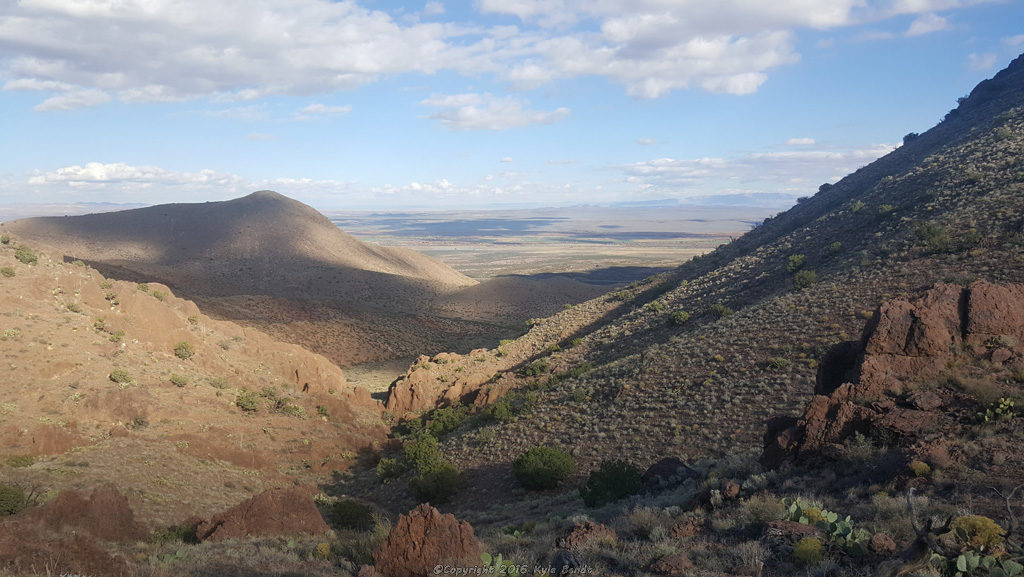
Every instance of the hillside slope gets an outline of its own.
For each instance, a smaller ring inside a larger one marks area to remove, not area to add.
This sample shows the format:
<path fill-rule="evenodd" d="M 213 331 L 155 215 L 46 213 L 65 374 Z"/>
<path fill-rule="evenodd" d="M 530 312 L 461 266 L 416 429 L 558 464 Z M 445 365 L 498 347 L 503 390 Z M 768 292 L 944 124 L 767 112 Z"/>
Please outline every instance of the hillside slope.
<path fill-rule="evenodd" d="M 144 285 L 108 279 L 81 263 L 64 263 L 7 234 L 0 245 L 0 373 L 0 459 L 34 457 L 30 466 L 4 469 L 5 481 L 54 490 L 89 487 L 110 481 L 131 497 L 132 505 L 147 523 L 169 523 L 231 505 L 264 487 L 311 479 L 349 466 L 360 451 L 370 450 L 384 438 L 379 405 L 367 391 L 347 384 L 343 372 L 325 358 L 294 345 L 278 342 L 258 331 L 207 317 L 191 302 L 175 297 L 166 286 L 153 283 Z"/>
<path fill-rule="evenodd" d="M 859 337 L 876 307 L 888 298 L 918 293 L 939 281 L 966 283 L 979 279 L 999 283 L 1024 281 L 1024 63 L 1023 56 L 993 78 L 980 84 L 939 125 L 920 135 L 909 135 L 903 146 L 770 220 L 737 240 L 675 270 L 541 320 L 520 340 L 443 365 L 419 363 L 392 386 L 389 408 L 419 408 L 452 402 L 489 403 L 509 391 L 519 414 L 507 422 L 456 432 L 443 447 L 474 488 L 467 506 L 508 498 L 515 486 L 508 461 L 526 448 L 544 443 L 572 450 L 579 471 L 588 471 L 600 460 L 625 455 L 642 466 L 669 454 L 689 459 L 758 450 L 769 418 L 798 413 L 813 394 L 819 362 L 835 347 Z"/>

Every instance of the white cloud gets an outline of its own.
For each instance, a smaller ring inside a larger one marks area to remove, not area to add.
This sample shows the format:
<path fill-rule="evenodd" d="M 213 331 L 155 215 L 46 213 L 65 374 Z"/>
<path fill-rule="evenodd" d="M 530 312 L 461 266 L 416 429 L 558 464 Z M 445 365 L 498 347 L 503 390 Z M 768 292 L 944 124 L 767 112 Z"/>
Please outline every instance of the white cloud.
<path fill-rule="evenodd" d="M 90 89 L 75 88 L 60 93 L 45 100 L 33 108 L 38 111 L 64 111 L 96 106 L 103 104 L 111 100 L 110 95 L 100 90 Z"/>
<path fill-rule="evenodd" d="M 274 134 L 266 133 L 250 133 L 246 134 L 244 138 L 248 140 L 261 141 L 269 141 L 277 139 Z"/>
<path fill-rule="evenodd" d="M 270 114 L 265 105 L 245 105 L 247 106 L 232 107 L 223 109 L 206 111 L 207 116 L 219 118 L 224 118 L 246 122 L 251 122 L 264 121 L 270 119 Z"/>
<path fill-rule="evenodd" d="M 500 159 L 501 164 L 502 163 L 510 163 L 514 162 L 514 159 L 511 157 L 504 157 Z"/>
<path fill-rule="evenodd" d="M 423 101 L 422 104 L 441 109 L 427 117 L 439 121 L 443 126 L 455 130 L 502 130 L 534 124 L 550 124 L 564 118 L 570 114 L 569 108 L 560 108 L 550 111 L 540 111 L 527 109 L 528 102 L 512 97 L 496 97 L 490 94 L 463 94 L 434 96 Z"/>
<path fill-rule="evenodd" d="M 1024 34 L 1014 35 L 1016 36 L 1008 37 L 1003 39 L 1003 43 L 1007 45 L 1012 47 L 1016 47 L 1024 45 Z"/>
<path fill-rule="evenodd" d="M 918 36 L 949 29 L 950 25 L 946 18 L 937 15 L 933 13 L 927 13 L 916 18 L 910 25 L 906 33 L 907 36 Z"/>
<path fill-rule="evenodd" d="M 639 190 L 655 191 L 664 196 L 682 197 L 705 196 L 728 193 L 778 193 L 801 196 L 813 193 L 818 183 L 834 180 L 836 175 L 845 175 L 893 150 L 893 145 L 876 145 L 843 149 L 805 148 L 814 144 L 809 143 L 796 150 L 749 153 L 726 158 L 675 159 L 662 158 L 621 166 L 625 181 Z"/>
<path fill-rule="evenodd" d="M 658 140 L 651 138 L 637 138 L 635 141 L 638 145 L 643 146 L 648 146 L 653 145 L 658 143 Z"/>
<path fill-rule="evenodd" d="M 968 57 L 968 66 L 970 70 L 979 71 L 989 70 L 996 66 L 997 60 L 997 55 L 993 53 L 980 54 L 972 53 Z"/>
<path fill-rule="evenodd" d="M 796 137 L 787 139 L 786 144 L 790 146 L 806 146 L 813 145 L 816 143 L 815 139 L 808 137 Z"/>
<path fill-rule="evenodd" d="M 252 100 L 271 95 L 309 96 L 347 90 L 389 75 L 448 71 L 509 81 L 516 89 L 530 89 L 559 78 L 598 76 L 620 85 L 635 98 L 656 98 L 682 88 L 744 95 L 759 89 L 773 69 L 800 61 L 794 42 L 795 31 L 808 28 L 824 30 L 879 21 L 901 15 L 918 16 L 906 33 L 920 35 L 949 25 L 937 12 L 956 9 L 983 0 L 718 0 L 478 0 L 476 7 L 484 14 L 501 14 L 521 20 L 521 25 L 493 26 L 394 18 L 387 12 L 361 6 L 357 0 L 265 0 L 210 2 L 199 0 L 91 1 L 26 0 L 0 2 L 0 74 L 7 90 L 43 90 L 57 93 L 38 106 L 42 111 L 99 105 L 113 97 L 126 102 L 165 102 L 207 98 L 220 101 Z M 443 17 L 444 4 L 435 0 L 425 2 L 422 14 Z"/>
<path fill-rule="evenodd" d="M 334 105 L 327 105 L 319 103 L 315 103 L 306 106 L 299 111 L 293 118 L 293 120 L 300 121 L 309 121 L 319 119 L 335 117 L 349 113 L 352 109 L 351 106 L 345 105 L 340 106 Z"/>

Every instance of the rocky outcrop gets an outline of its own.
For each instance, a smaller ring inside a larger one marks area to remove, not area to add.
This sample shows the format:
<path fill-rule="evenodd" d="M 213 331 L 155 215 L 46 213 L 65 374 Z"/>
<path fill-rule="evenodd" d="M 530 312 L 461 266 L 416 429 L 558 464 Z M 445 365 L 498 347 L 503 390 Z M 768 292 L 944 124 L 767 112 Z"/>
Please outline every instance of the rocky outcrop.
<path fill-rule="evenodd" d="M 953 361 L 985 361 L 998 365 L 1009 365 L 1020 361 L 1024 356 L 1024 285 L 1001 286 L 978 280 L 967 288 L 940 282 L 916 300 L 898 299 L 883 304 L 873 315 L 858 346 L 840 345 L 827 355 L 818 373 L 817 393 L 799 419 L 777 418 L 770 422 L 764 440 L 763 466 L 774 467 L 787 458 L 828 451 L 855 433 L 882 429 L 900 437 L 911 436 L 937 427 L 944 406 L 953 402 L 943 390 L 922 390 L 905 395 L 905 390 L 941 378 Z M 835 385 L 836 376 L 852 376 L 851 381 Z"/>
<path fill-rule="evenodd" d="M 455 564 L 462 560 L 478 564 L 480 551 L 471 526 L 467 522 L 457 520 L 452 514 L 442 514 L 428 504 L 422 504 L 405 515 L 401 515 L 398 522 L 374 553 L 375 569 L 383 577 L 421 577 L 434 574 L 434 567 L 443 563 Z"/>
<path fill-rule="evenodd" d="M 700 479 L 701 473 L 685 464 L 682 460 L 674 457 L 666 457 L 651 465 L 642 475 L 642 481 L 646 492 L 656 492 L 675 488 L 692 479 Z"/>
<path fill-rule="evenodd" d="M 275 536 L 295 534 L 325 534 L 330 530 L 324 521 L 313 501 L 311 490 L 297 487 L 269 490 L 243 502 L 215 516 L 208 521 L 199 524 L 196 530 L 197 537 L 203 541 L 221 541 L 233 538 L 243 538 L 249 536 Z"/>
<path fill-rule="evenodd" d="M 65 528 L 86 532 L 99 539 L 107 541 L 128 542 L 145 539 L 150 532 L 141 524 L 136 521 L 127 498 L 112 485 L 108 484 L 95 489 L 89 494 L 74 490 L 63 491 L 52 501 L 32 511 L 33 517 L 51 530 L 59 531 Z"/>
<path fill-rule="evenodd" d="M 614 543 L 617 539 L 617 535 L 614 530 L 604 525 L 590 521 L 574 524 L 561 538 L 556 541 L 556 547 L 571 550 L 580 550 L 606 544 Z"/>

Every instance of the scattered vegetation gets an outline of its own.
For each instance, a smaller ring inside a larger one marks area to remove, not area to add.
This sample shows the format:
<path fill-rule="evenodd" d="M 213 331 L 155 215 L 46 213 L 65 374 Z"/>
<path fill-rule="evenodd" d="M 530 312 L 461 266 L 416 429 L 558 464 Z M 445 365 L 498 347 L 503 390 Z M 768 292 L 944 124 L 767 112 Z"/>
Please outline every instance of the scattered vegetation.
<path fill-rule="evenodd" d="M 34 457 L 30 455 L 16 455 L 6 458 L 6 464 L 11 467 L 18 468 L 27 467 L 33 465 L 35 461 Z"/>
<path fill-rule="evenodd" d="M 259 396 L 255 391 L 243 390 L 236 396 L 235 405 L 246 412 L 256 412 L 259 407 Z"/>
<path fill-rule="evenodd" d="M 187 360 L 191 358 L 194 354 L 194 349 L 190 342 L 182 341 L 177 344 L 174 348 L 174 355 L 178 358 L 183 360 Z"/>
<path fill-rule="evenodd" d="M 174 385 L 178 387 L 185 387 L 188 383 L 188 379 L 186 376 L 175 374 L 170 375 L 170 382 Z"/>
<path fill-rule="evenodd" d="M 2 267 L 0 270 L 0 276 L 9 278 L 15 276 L 15 270 L 11 267 Z"/>
<path fill-rule="evenodd" d="M 545 446 L 539 446 L 528 450 L 517 457 L 513 463 L 513 470 L 516 478 L 523 487 L 533 490 L 542 490 L 553 489 L 575 472 L 575 465 L 570 454 L 557 448 Z"/>
<path fill-rule="evenodd" d="M 33 265 L 38 263 L 38 255 L 30 249 L 20 245 L 15 251 L 15 258 L 24 264 Z"/>

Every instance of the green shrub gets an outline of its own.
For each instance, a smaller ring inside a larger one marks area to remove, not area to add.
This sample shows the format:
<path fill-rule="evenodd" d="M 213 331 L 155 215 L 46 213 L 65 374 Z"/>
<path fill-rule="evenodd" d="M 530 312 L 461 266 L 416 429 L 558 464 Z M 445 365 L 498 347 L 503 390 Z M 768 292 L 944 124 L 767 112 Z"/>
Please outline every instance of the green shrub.
<path fill-rule="evenodd" d="M 806 263 L 806 256 L 802 254 L 795 254 L 788 257 L 787 268 L 788 272 L 793 273 L 803 268 Z"/>
<path fill-rule="evenodd" d="M 258 395 L 253 391 L 243 390 L 236 396 L 235 403 L 239 408 L 246 412 L 254 412 L 258 410 Z"/>
<path fill-rule="evenodd" d="M 458 469 L 446 461 L 434 468 L 419 474 L 410 480 L 409 486 L 414 495 L 421 501 L 428 501 L 438 504 L 446 503 L 461 490 L 461 475 Z"/>
<path fill-rule="evenodd" d="M 767 364 L 768 368 L 778 370 L 782 370 L 790 368 L 792 366 L 792 362 L 788 359 L 783 357 L 773 357 L 768 359 Z"/>
<path fill-rule="evenodd" d="M 437 439 L 429 433 L 422 433 L 414 440 L 406 443 L 403 449 L 405 460 L 418 472 L 424 472 L 436 468 L 445 462 L 440 450 Z"/>
<path fill-rule="evenodd" d="M 66 303 L 65 308 L 70 312 L 78 314 L 81 314 L 83 311 L 82 307 L 79 304 L 71 302 L 73 303 Z"/>
<path fill-rule="evenodd" d="M 376 465 L 375 473 L 379 481 L 384 482 L 401 476 L 407 469 L 398 459 L 392 458 L 381 458 Z"/>
<path fill-rule="evenodd" d="M 228 388 L 229 385 L 226 378 L 222 377 L 208 379 L 208 383 L 211 387 L 222 390 Z"/>
<path fill-rule="evenodd" d="M 196 525 L 187 524 L 175 525 L 155 530 L 151 534 L 149 541 L 156 544 L 165 545 L 175 543 L 198 544 L 199 540 L 196 531 Z"/>
<path fill-rule="evenodd" d="M 2 267 L 0 270 L 0 274 L 4 277 L 10 278 L 15 276 L 15 270 L 11 267 Z"/>
<path fill-rule="evenodd" d="M 18 468 L 31 466 L 34 462 L 34 457 L 30 455 L 15 455 L 7 458 L 6 461 L 7 465 L 11 467 Z"/>
<path fill-rule="evenodd" d="M 654 301 L 645 305 L 645 309 L 656 313 L 660 313 L 664 309 L 664 305 L 662 302 Z"/>
<path fill-rule="evenodd" d="M 152 291 L 152 296 L 158 300 L 163 301 L 164 299 L 167 295 L 167 293 L 162 291 Z"/>
<path fill-rule="evenodd" d="M 574 337 L 570 342 L 570 343 L 572 347 L 576 347 L 582 344 L 583 342 L 583 338 L 581 337 Z"/>
<path fill-rule="evenodd" d="M 955 248 L 954 242 L 947 229 L 943 226 L 937 223 L 928 222 L 918 226 L 914 231 L 915 235 L 927 250 L 928 252 L 939 254 L 954 252 Z"/>
<path fill-rule="evenodd" d="M 842 248 L 842 242 L 838 241 L 834 241 L 836 242 L 831 243 L 828 249 L 829 253 L 838 253 Z"/>
<path fill-rule="evenodd" d="M 580 488 L 580 495 L 587 507 L 597 507 L 639 492 L 641 485 L 641 473 L 638 467 L 624 460 L 611 460 L 609 461 L 602 461 L 598 469 L 591 472 L 585 485 Z"/>
<path fill-rule="evenodd" d="M 990 518 L 978 515 L 969 515 L 957 518 L 951 525 L 958 539 L 972 549 L 979 551 L 985 551 L 993 549 L 1002 543 L 1006 531 Z"/>
<path fill-rule="evenodd" d="M 816 282 L 817 278 L 816 272 L 812 270 L 801 270 L 794 275 L 793 283 L 796 290 L 802 290 L 809 287 Z"/>
<path fill-rule="evenodd" d="M 931 473 L 931 469 L 929 465 L 919 460 L 913 460 L 908 466 L 912 473 L 917 477 L 928 477 Z"/>
<path fill-rule="evenodd" d="M 726 306 L 719 303 L 716 303 L 709 308 L 710 312 L 714 315 L 718 317 L 724 317 L 732 315 L 734 311 L 730 308 Z"/>
<path fill-rule="evenodd" d="M 38 263 L 38 256 L 33 251 L 26 247 L 18 247 L 15 251 L 15 258 L 22 263 L 31 265 Z"/>
<path fill-rule="evenodd" d="M 856 213 L 863 209 L 866 205 L 863 201 L 860 200 L 856 200 L 851 206 L 851 208 L 852 212 Z"/>
<path fill-rule="evenodd" d="M 112 382 L 119 383 L 129 383 L 133 381 L 132 377 L 126 370 L 122 369 L 115 369 L 109 374 L 109 378 Z"/>
<path fill-rule="evenodd" d="M 816 565 L 821 562 L 823 558 L 822 545 L 821 541 L 813 537 L 805 537 L 798 542 L 794 547 L 793 552 L 794 559 L 800 564 L 806 566 Z"/>
<path fill-rule="evenodd" d="M 318 405 L 316 408 L 318 415 L 325 417 L 330 417 L 330 412 L 328 407 L 324 405 Z"/>
<path fill-rule="evenodd" d="M 19 512 L 28 506 L 28 500 L 24 492 L 21 488 L 12 485 L 0 484 L 0 516 L 11 515 Z"/>
<path fill-rule="evenodd" d="M 174 355 L 180 359 L 185 360 L 190 359 L 194 354 L 194 347 L 189 343 L 184 341 L 177 344 L 174 349 Z"/>
<path fill-rule="evenodd" d="M 670 323 L 673 325 L 680 325 L 686 322 L 690 318 L 690 314 L 683 310 L 673 312 L 670 316 Z"/>
<path fill-rule="evenodd" d="M 144 283 L 138 283 L 137 285 L 137 289 L 142 292 L 147 292 L 148 294 L 149 288 L 148 284 Z"/>
<path fill-rule="evenodd" d="M 520 484 L 527 489 L 538 490 L 555 489 L 561 481 L 572 475 L 575 471 L 575 465 L 570 454 L 560 449 L 544 446 L 539 446 L 528 450 L 517 457 L 513 463 L 513 471 Z"/>
<path fill-rule="evenodd" d="M 170 382 L 176 386 L 181 387 L 185 387 L 188 383 L 188 378 L 185 376 L 174 374 L 170 375 Z"/>
<path fill-rule="evenodd" d="M 306 413 L 304 408 L 299 405 L 291 404 L 284 404 L 279 410 L 283 414 L 299 418 L 306 418 Z"/>
<path fill-rule="evenodd" d="M 522 368 L 517 372 L 522 376 L 528 377 L 540 375 L 549 371 L 550 367 L 548 360 L 545 357 L 534 361 L 530 364 Z"/>
<path fill-rule="evenodd" d="M 333 505 L 332 510 L 336 524 L 343 528 L 363 531 L 371 529 L 374 523 L 373 512 L 372 508 L 367 505 L 353 499 L 341 499 Z"/>
<path fill-rule="evenodd" d="M 0 235 L 0 244 L 7 245 L 9 245 L 11 241 L 11 237 L 7 234 L 5 233 L 2 235 Z"/>
<path fill-rule="evenodd" d="M 883 216 L 890 214 L 896 210 L 895 206 L 888 204 L 883 204 L 878 206 L 877 210 L 878 214 Z"/>
<path fill-rule="evenodd" d="M 442 437 L 458 428 L 464 421 L 469 413 L 469 408 L 461 404 L 457 404 L 450 407 L 441 408 L 433 410 L 429 415 L 427 427 L 427 431 L 436 438 Z"/>

